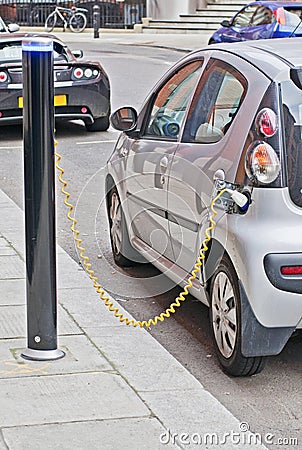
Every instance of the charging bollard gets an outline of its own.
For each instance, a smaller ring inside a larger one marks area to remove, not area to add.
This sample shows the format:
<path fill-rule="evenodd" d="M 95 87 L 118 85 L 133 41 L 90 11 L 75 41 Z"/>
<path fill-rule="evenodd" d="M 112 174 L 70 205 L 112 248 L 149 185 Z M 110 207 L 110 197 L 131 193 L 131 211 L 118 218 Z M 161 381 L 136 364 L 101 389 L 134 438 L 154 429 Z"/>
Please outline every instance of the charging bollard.
<path fill-rule="evenodd" d="M 94 38 L 99 38 L 100 17 L 100 6 L 98 5 L 94 5 L 93 8 L 93 22 L 94 34 Z"/>
<path fill-rule="evenodd" d="M 52 360 L 61 358 L 66 354 L 57 348 L 57 313 L 56 280 L 55 203 L 54 160 L 54 86 L 53 63 L 53 44 L 51 40 L 46 38 L 32 38 L 22 41 L 23 91 L 23 125 L 24 161 L 25 224 L 26 250 L 26 283 L 27 305 L 27 348 L 20 355 L 26 359 L 37 360 Z"/>

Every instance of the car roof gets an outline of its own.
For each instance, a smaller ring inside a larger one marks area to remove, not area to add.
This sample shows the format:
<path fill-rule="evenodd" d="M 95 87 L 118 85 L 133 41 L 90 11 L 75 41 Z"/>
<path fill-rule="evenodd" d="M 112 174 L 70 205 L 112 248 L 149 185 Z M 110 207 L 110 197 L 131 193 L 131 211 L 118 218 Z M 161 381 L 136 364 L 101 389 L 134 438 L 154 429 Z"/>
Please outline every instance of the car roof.
<path fill-rule="evenodd" d="M 302 44 L 302 38 L 291 38 L 287 38 L 254 40 L 243 41 L 245 42 L 213 44 L 205 49 L 207 50 L 220 50 L 224 52 L 234 54 L 247 61 L 273 79 L 277 77 L 279 73 L 287 67 L 302 67 L 302 54 L 301 50 Z"/>

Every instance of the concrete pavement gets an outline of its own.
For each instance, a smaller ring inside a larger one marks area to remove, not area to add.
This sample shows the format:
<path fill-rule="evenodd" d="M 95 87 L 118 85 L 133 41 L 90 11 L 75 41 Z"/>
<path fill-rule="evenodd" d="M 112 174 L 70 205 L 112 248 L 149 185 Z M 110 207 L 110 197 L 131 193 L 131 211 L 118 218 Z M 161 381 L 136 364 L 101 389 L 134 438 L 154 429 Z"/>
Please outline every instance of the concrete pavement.
<path fill-rule="evenodd" d="M 0 397 L 0 450 L 148 450 L 184 448 L 217 449 L 265 449 L 247 429 L 247 425 L 234 416 L 215 398 L 145 330 L 127 327 L 119 322 L 106 308 L 95 292 L 91 281 L 80 266 L 61 248 L 57 248 L 58 306 L 58 347 L 66 353 L 65 357 L 55 361 L 29 361 L 22 358 L 21 353 L 26 347 L 25 251 L 24 246 L 24 213 L 4 192 L 0 191 Z M 112 35 L 108 33 L 100 39 L 116 39 L 122 44 L 138 38 L 134 34 Z M 160 35 L 151 39 L 148 34 L 150 45 L 172 45 Z M 183 39 L 174 45 L 183 45 L 182 49 L 196 45 Z M 82 39 L 91 38 L 90 34 L 84 33 Z M 130 317 L 120 306 L 120 311 Z"/>

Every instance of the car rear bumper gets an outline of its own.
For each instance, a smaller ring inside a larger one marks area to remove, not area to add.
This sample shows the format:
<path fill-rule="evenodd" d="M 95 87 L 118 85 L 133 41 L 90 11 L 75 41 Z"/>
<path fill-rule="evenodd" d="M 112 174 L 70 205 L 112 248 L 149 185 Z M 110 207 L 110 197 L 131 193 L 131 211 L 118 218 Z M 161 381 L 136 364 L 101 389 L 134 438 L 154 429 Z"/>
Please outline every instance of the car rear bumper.
<path fill-rule="evenodd" d="M 110 111 L 110 93 L 106 87 L 99 84 L 93 84 L 89 85 L 78 86 L 75 88 L 70 86 L 55 88 L 55 96 L 66 96 L 66 104 L 64 105 L 55 107 L 55 117 L 68 120 L 77 119 L 82 119 L 88 123 L 93 123 L 94 119 L 108 115 Z M 22 108 L 19 107 L 22 96 L 22 89 L 10 89 L 0 89 L 0 124 L 13 124 L 22 122 Z"/>
<path fill-rule="evenodd" d="M 298 267 L 302 266 L 302 253 L 292 253 L 288 254 L 284 253 L 272 253 L 265 256 L 264 261 L 264 266 L 266 274 L 269 280 L 273 286 L 280 290 L 287 292 L 291 292 L 295 293 L 302 294 L 302 274 L 283 274 L 281 269 L 284 267 Z"/>
<path fill-rule="evenodd" d="M 301 265 L 302 257 L 302 239 L 301 230 L 302 210 L 291 202 L 287 188 L 268 189 L 264 188 L 254 188 L 252 196 L 252 203 L 247 213 L 243 216 L 233 215 L 228 215 L 215 230 L 216 238 L 226 250 L 234 266 L 255 316 L 261 325 L 268 328 L 278 328 L 283 327 L 296 328 L 301 326 L 302 310 L 302 276 L 282 276 L 280 268 L 284 266 Z"/>

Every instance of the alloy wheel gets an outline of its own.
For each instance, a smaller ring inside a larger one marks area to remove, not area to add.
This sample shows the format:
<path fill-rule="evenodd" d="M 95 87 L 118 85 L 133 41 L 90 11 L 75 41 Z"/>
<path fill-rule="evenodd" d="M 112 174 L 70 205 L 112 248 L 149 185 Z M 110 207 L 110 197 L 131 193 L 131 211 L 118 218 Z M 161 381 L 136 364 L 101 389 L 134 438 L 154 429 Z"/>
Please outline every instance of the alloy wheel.
<path fill-rule="evenodd" d="M 232 284 L 226 273 L 221 271 L 217 275 L 214 282 L 212 294 L 212 315 L 214 336 L 219 350 L 225 358 L 230 358 L 234 351 L 236 344 L 238 330 L 236 312 L 236 303 L 234 291 Z"/>
<path fill-rule="evenodd" d="M 114 250 L 115 254 L 117 255 L 121 253 L 122 245 L 122 215 L 120 201 L 118 196 L 116 192 L 113 192 L 110 199 L 110 204 L 109 215 L 111 223 L 110 231 L 111 235 L 112 243 Z"/>

